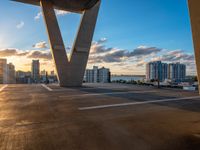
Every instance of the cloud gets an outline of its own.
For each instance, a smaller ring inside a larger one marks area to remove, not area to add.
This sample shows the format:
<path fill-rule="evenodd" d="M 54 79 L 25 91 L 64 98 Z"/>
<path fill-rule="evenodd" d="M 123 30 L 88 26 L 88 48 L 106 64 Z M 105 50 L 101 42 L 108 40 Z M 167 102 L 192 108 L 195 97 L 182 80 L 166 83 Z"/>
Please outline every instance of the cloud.
<path fill-rule="evenodd" d="M 23 28 L 25 24 L 22 20 L 21 22 L 16 25 L 16 28 L 19 29 Z"/>
<path fill-rule="evenodd" d="M 107 48 L 103 45 L 99 44 L 98 42 L 94 42 L 91 47 L 90 54 L 96 54 L 108 52 L 114 50 L 114 48 Z"/>
<path fill-rule="evenodd" d="M 141 56 L 149 55 L 153 53 L 157 53 L 162 51 L 162 49 L 155 47 L 149 47 L 143 46 L 139 46 L 139 47 L 135 49 L 131 52 L 128 54 L 131 56 L 138 56 L 136 57 Z"/>
<path fill-rule="evenodd" d="M 42 14 L 42 12 L 41 12 L 37 13 L 37 14 L 34 18 L 35 20 L 39 20 L 41 18 Z"/>
<path fill-rule="evenodd" d="M 3 50 L 0 50 L 0 57 L 7 57 L 12 56 L 17 54 L 17 50 L 15 49 L 7 49 Z"/>
<path fill-rule="evenodd" d="M 96 65 L 100 65 L 106 66 L 112 68 L 112 71 L 117 72 L 137 72 L 140 74 L 144 74 L 145 72 L 145 67 L 148 62 L 153 61 L 162 61 L 168 63 L 175 63 L 179 62 L 185 64 L 186 64 L 188 74 L 190 74 L 194 75 L 196 72 L 196 68 L 195 63 L 194 54 L 190 53 L 185 52 L 187 51 L 181 50 L 169 50 L 161 48 L 159 48 L 155 46 L 139 46 L 132 50 L 120 49 L 121 48 L 111 47 L 106 47 L 106 42 L 109 41 L 105 38 L 104 38 L 92 43 L 90 54 L 88 62 L 88 66 Z"/>
<path fill-rule="evenodd" d="M 194 61 L 194 55 L 192 54 L 185 53 L 184 51 L 180 50 L 174 50 L 172 51 L 166 52 L 166 54 L 163 54 L 163 55 L 159 57 L 155 57 L 154 59 L 156 60 L 170 62 L 189 62 Z"/>
<path fill-rule="evenodd" d="M 99 64 L 101 62 L 112 63 L 125 61 L 131 58 L 135 58 L 136 59 L 147 56 L 151 54 L 155 54 L 161 52 L 162 50 L 162 49 L 155 47 L 147 47 L 141 46 L 131 51 L 121 49 L 113 48 L 107 48 L 103 45 L 98 42 L 97 42 L 92 45 L 91 52 L 90 63 L 94 63 L 95 59 Z M 103 53 L 105 54 L 102 54 Z M 101 54 L 103 55 L 100 55 Z"/>
<path fill-rule="evenodd" d="M 101 38 L 101 39 L 96 42 L 100 44 L 107 42 L 107 38 Z"/>
<path fill-rule="evenodd" d="M 106 42 L 109 41 L 105 38 L 104 38 L 92 43 L 90 54 L 88 62 L 88 67 L 94 65 L 103 66 L 111 68 L 112 73 L 123 74 L 145 74 L 145 64 L 151 61 L 162 61 L 168 63 L 174 63 L 178 62 L 183 63 L 187 65 L 187 70 L 188 74 L 192 74 L 192 75 L 196 74 L 196 69 L 194 55 L 183 50 L 168 50 L 160 48 L 153 46 L 139 46 L 132 50 L 121 49 L 114 47 L 106 47 Z M 10 59 L 15 65 L 15 61 L 18 61 L 19 68 L 21 65 L 20 63 L 26 64 L 27 62 L 31 63 L 31 59 L 39 59 L 43 62 L 48 64 L 50 69 L 52 68 L 52 56 L 49 50 L 21 50 L 13 48 L 7 49 L 0 49 L 0 57 L 4 57 Z M 40 48 L 47 47 L 46 42 L 39 42 L 32 47 L 36 48 Z M 70 47 L 67 47 L 67 53 L 70 49 Z M 20 59 L 14 59 L 18 57 Z M 48 66 L 44 66 L 44 68 L 46 67 Z"/>
<path fill-rule="evenodd" d="M 63 16 L 69 14 L 70 14 L 70 12 L 61 10 L 55 10 L 56 15 L 59 16 Z"/>
<path fill-rule="evenodd" d="M 4 49 L 0 50 L 0 57 L 5 57 L 18 56 L 24 56 L 28 54 L 28 52 L 24 52 L 17 49 Z"/>
<path fill-rule="evenodd" d="M 52 56 L 50 52 L 48 51 L 31 51 L 27 57 L 27 58 L 38 59 L 51 60 L 52 58 Z"/>
<path fill-rule="evenodd" d="M 120 49 L 112 47 L 108 48 L 106 48 L 105 44 L 107 41 L 106 37 L 102 39 L 98 40 L 97 42 L 93 42 L 91 49 L 89 60 L 89 63 L 116 63 L 130 61 L 131 59 L 131 62 L 136 64 L 136 66 L 143 66 L 149 61 L 155 61 L 174 62 L 190 62 L 194 61 L 194 55 L 189 53 L 187 53 L 182 50 L 165 50 L 161 48 L 144 46 L 140 46 L 132 50 L 133 51 L 128 50 Z"/>
<path fill-rule="evenodd" d="M 52 56 L 49 50 L 43 51 L 39 50 L 35 51 L 36 50 L 24 51 L 16 49 L 2 49 L 4 50 L 0 50 L 0 57 L 10 57 L 14 56 L 19 57 L 23 57 L 35 59 L 39 59 L 50 60 L 52 59 Z"/>
<path fill-rule="evenodd" d="M 71 12 L 60 10 L 55 9 L 55 12 L 56 16 L 64 16 L 71 13 Z M 34 18 L 35 20 L 39 20 L 42 16 L 42 12 L 38 12 L 36 16 Z"/>
<path fill-rule="evenodd" d="M 34 48 L 38 49 L 42 49 L 47 48 L 47 43 L 44 41 L 40 42 L 39 42 L 33 45 Z"/>
<path fill-rule="evenodd" d="M 147 63 L 143 60 L 142 60 L 136 64 L 136 67 L 145 67 L 143 66 Z"/>

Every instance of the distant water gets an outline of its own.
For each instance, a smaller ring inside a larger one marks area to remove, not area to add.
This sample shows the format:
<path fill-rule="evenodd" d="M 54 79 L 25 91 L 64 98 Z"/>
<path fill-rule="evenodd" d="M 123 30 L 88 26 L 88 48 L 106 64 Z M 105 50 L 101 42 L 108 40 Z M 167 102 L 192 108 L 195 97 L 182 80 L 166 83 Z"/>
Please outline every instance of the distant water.
<path fill-rule="evenodd" d="M 121 80 L 130 81 L 132 80 L 137 81 L 143 81 L 145 78 L 145 76 L 111 76 L 111 81 Z"/>

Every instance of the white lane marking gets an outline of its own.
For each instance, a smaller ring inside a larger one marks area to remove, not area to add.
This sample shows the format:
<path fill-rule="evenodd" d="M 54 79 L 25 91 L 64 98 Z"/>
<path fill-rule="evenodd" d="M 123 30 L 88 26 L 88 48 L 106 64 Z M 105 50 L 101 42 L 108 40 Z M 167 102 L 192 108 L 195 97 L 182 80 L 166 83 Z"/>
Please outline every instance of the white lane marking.
<path fill-rule="evenodd" d="M 49 91 L 53 91 L 54 90 L 50 88 L 46 85 L 44 84 L 41 84 L 43 87 Z"/>
<path fill-rule="evenodd" d="M 107 108 L 118 107 L 126 106 L 135 105 L 140 105 L 144 104 L 157 103 L 163 102 L 178 101 L 183 100 L 196 99 L 200 98 L 200 96 L 195 96 L 191 97 L 177 98 L 166 99 L 158 100 L 145 101 L 141 102 L 137 102 L 123 103 L 117 104 L 103 105 L 95 106 L 87 107 L 83 107 L 77 108 L 80 110 L 86 110 L 101 109 Z"/>
<path fill-rule="evenodd" d="M 7 84 L 5 85 L 4 86 L 0 88 L 0 92 L 1 92 L 7 87 L 9 86 Z"/>
<path fill-rule="evenodd" d="M 75 97 L 73 98 L 77 97 L 90 96 L 98 96 L 105 95 L 103 96 L 110 95 L 116 95 L 123 94 L 127 94 L 134 93 L 132 94 L 136 93 L 134 94 L 141 93 L 147 93 L 158 92 L 154 90 L 149 91 L 151 90 L 147 91 L 135 91 L 121 92 L 115 92 L 101 93 L 94 93 L 90 94 L 92 93 L 82 94 L 76 95 L 78 94 L 74 95 L 64 96 L 59 96 L 59 97 L 64 98 L 68 98 Z"/>

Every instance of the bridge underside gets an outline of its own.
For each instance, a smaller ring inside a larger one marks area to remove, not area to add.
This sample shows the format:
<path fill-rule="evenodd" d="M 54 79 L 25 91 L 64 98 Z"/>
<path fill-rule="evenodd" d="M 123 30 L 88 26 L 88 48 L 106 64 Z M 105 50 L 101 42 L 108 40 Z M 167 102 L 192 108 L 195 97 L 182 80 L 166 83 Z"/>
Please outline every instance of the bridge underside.
<path fill-rule="evenodd" d="M 45 0 L 52 3 L 54 7 L 54 8 L 63 10 L 75 12 L 79 12 L 80 13 L 93 7 L 99 0 Z M 31 4 L 34 5 L 40 6 L 40 4 L 41 0 L 12 0 L 15 1 L 25 3 Z"/>

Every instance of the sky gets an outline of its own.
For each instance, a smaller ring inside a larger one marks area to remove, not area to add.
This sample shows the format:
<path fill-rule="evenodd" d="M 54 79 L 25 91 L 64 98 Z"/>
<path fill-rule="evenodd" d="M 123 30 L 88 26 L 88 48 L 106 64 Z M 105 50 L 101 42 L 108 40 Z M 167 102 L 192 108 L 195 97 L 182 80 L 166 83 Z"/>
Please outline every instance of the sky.
<path fill-rule="evenodd" d="M 101 6 L 95 31 L 89 57 L 87 68 L 91 68 L 95 65 L 101 67 L 103 66 L 111 69 L 112 74 L 118 74 L 141 75 L 145 74 L 145 64 L 151 61 L 155 61 L 160 60 L 167 63 L 176 62 L 180 62 L 187 65 L 187 75 L 196 75 L 196 69 L 194 61 L 194 56 L 192 38 L 189 15 L 187 4 L 187 0 L 128 0 L 125 2 L 121 0 L 102 0 Z M 31 5 L 13 2 L 9 0 L 0 0 L 0 58 L 6 58 L 10 62 L 14 64 L 17 70 L 31 70 L 31 61 L 34 59 L 40 59 L 41 65 L 41 70 L 45 69 L 48 71 L 55 70 L 49 48 L 50 49 L 43 18 L 40 7 Z M 69 55 L 76 33 L 82 15 L 58 10 L 55 10 L 66 49 L 67 54 Z"/>

